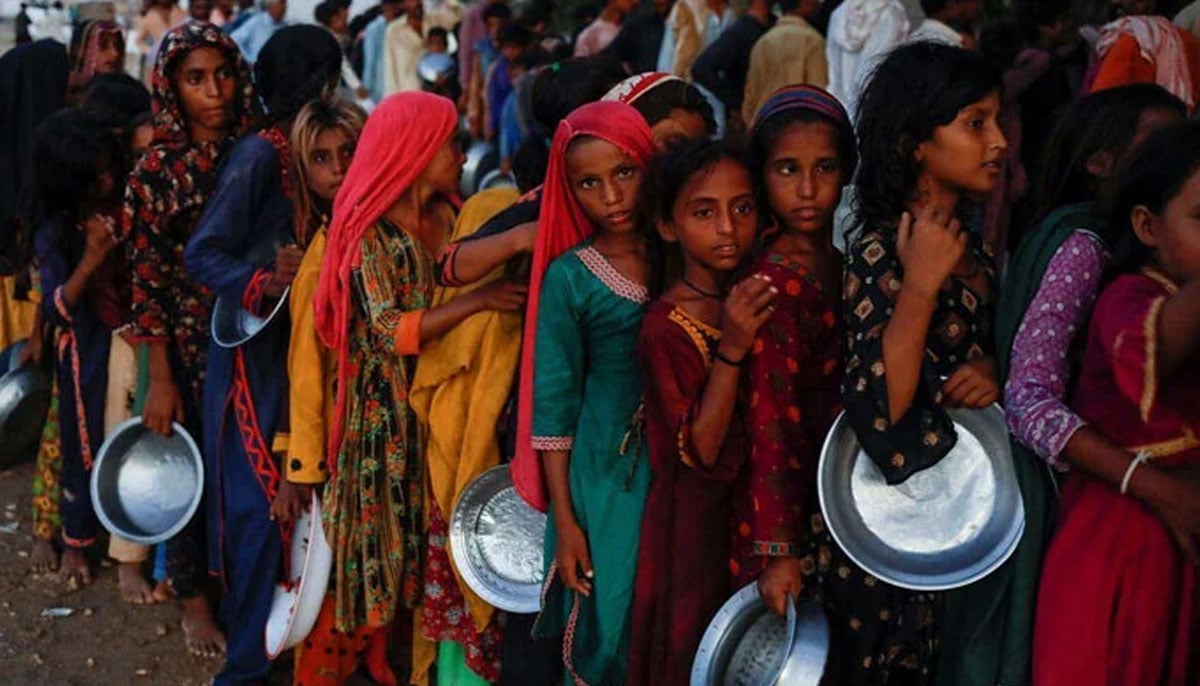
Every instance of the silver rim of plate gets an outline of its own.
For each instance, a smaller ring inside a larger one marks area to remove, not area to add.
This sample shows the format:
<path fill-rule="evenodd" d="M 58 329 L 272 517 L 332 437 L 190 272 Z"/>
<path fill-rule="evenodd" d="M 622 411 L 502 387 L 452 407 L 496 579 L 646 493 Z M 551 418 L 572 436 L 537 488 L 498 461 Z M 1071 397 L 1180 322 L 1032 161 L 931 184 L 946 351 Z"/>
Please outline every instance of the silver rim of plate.
<path fill-rule="evenodd" d="M 239 347 L 253 338 L 272 323 L 287 304 L 290 291 L 290 286 L 283 291 L 267 318 L 261 318 L 244 309 L 239 303 L 235 303 L 226 298 L 218 297 L 214 304 L 211 323 L 212 340 L 220 347 L 230 349 Z M 229 331 L 228 328 L 236 328 L 236 331 Z"/>

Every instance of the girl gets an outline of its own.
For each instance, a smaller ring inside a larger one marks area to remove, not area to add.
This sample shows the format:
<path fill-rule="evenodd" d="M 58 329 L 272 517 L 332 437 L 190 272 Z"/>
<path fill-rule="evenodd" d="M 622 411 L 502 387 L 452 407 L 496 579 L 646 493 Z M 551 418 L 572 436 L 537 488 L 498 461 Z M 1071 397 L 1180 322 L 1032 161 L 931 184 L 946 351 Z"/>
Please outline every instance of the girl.
<path fill-rule="evenodd" d="M 658 72 L 647 72 L 627 78 L 615 86 L 604 96 L 602 100 L 614 100 L 633 106 L 646 120 L 651 129 L 656 146 L 662 150 L 670 142 L 682 139 L 693 140 L 711 137 L 717 129 L 712 107 L 695 86 L 675 76 Z"/>
<path fill-rule="evenodd" d="M 555 134 L 539 223 L 530 288 L 534 296 L 526 318 L 520 383 L 517 451 L 512 471 L 517 492 L 536 508 L 554 507 L 545 538 L 548 569 L 541 614 L 534 627 L 538 636 L 566 635 L 563 648 L 564 664 L 574 683 L 624 684 L 635 567 L 634 555 L 620 552 L 635 550 L 649 479 L 649 467 L 642 455 L 641 375 L 636 361 L 636 338 L 648 299 L 647 246 L 636 225 L 637 196 L 654 144 L 647 124 L 634 109 L 621 103 L 601 102 L 582 107 L 563 120 Z"/>
<path fill-rule="evenodd" d="M 645 409 L 647 441 L 653 478 L 642 522 L 633 605 L 630 662 L 627 684 L 688 685 L 695 651 L 708 622 L 729 595 L 728 540 L 722 537 L 729 523 L 731 486 L 741 461 L 742 443 L 734 419 L 740 364 L 752 345 L 756 329 L 770 316 L 775 292 L 769 279 L 755 276 L 733 285 L 732 274 L 753 247 L 759 219 L 751 175 L 743 159 L 716 142 L 697 142 L 671 149 L 651 166 L 650 178 L 643 186 L 643 202 L 659 236 L 669 244 L 677 244 L 683 273 L 650 305 L 640 331 L 638 354 L 646 386 Z"/>
<path fill-rule="evenodd" d="M 862 154 L 858 179 L 859 225 L 844 283 L 846 339 L 849 346 L 843 390 L 847 416 L 862 446 L 889 484 L 898 484 L 944 457 L 957 441 L 954 426 L 944 407 L 983 408 L 1000 398 L 991 332 L 994 291 L 993 264 L 979 237 L 963 227 L 957 218 L 968 196 L 987 195 L 997 183 L 1007 145 L 998 126 L 999 74 L 984 57 L 947 46 L 919 42 L 895 50 L 881 63 L 862 97 L 858 131 Z M 886 584 L 848 563 L 839 563 L 828 577 L 828 599 L 834 619 L 832 668 L 842 684 L 929 683 L 940 638 L 940 594 L 908 592 Z"/>
<path fill-rule="evenodd" d="M 1079 416 L 1127 452 L 1100 455 L 1065 479 L 1057 532 L 1048 550 L 1041 582 L 1034 640 L 1033 683 L 1038 685 L 1149 684 L 1194 684 L 1200 677 L 1200 606 L 1196 601 L 1197 540 L 1200 535 L 1200 446 L 1195 435 L 1200 426 L 1194 380 L 1200 369 L 1200 250 L 1195 209 L 1200 203 L 1200 125 L 1187 122 L 1150 136 L 1121 174 L 1110 221 L 1131 227 L 1117 253 L 1128 256 L 1119 268 L 1123 273 L 1104 290 L 1094 309 L 1073 406 Z M 1071 636 L 1072 650 L 1060 650 L 1065 636 Z"/>
<path fill-rule="evenodd" d="M 79 104 L 88 86 L 95 76 L 106 74 L 116 74 L 124 72 L 125 48 L 125 39 L 121 26 L 112 21 L 104 20 L 89 21 L 74 32 L 70 54 L 72 63 L 68 84 L 68 101 L 74 104 Z"/>
<path fill-rule="evenodd" d="M 291 135 L 292 165 L 296 181 L 294 232 L 306 250 L 290 291 L 291 332 L 288 357 L 290 435 L 284 478 L 307 494 L 304 503 L 276 500 L 272 507 L 272 517 L 283 522 L 295 519 L 311 497 L 311 491 L 325 482 L 327 474 L 327 424 L 333 408 L 334 362 L 318 338 L 313 319 L 313 293 L 316 288 L 326 247 L 327 229 L 336 195 L 352 160 L 365 119 L 362 109 L 347 101 L 314 100 L 298 113 Z M 333 629 L 334 596 L 327 596 L 316 626 L 296 652 L 295 684 L 340 684 L 357 669 L 364 636 L 338 634 Z"/>
<path fill-rule="evenodd" d="M 126 159 L 116 138 L 100 118 L 80 110 L 62 110 L 44 122 L 36 139 L 33 187 L 39 212 L 34 242 L 39 269 L 43 319 L 53 328 L 56 356 L 55 376 L 63 401 L 57 406 L 63 464 L 62 478 L 63 552 L 59 576 L 71 587 L 87 585 L 92 579 L 84 551 L 93 544 L 99 527 L 91 503 L 89 482 L 92 461 L 103 440 L 108 361 L 112 332 L 124 323 L 129 305 L 128 273 L 121 250 L 112 251 L 122 189 L 118 183 L 127 173 L 120 166 Z"/>
<path fill-rule="evenodd" d="M 230 635 L 225 667 L 215 680 L 218 686 L 265 678 L 270 666 L 264 649 L 264 631 L 282 558 L 283 538 L 291 520 L 270 521 L 272 500 L 284 500 L 283 511 L 294 512 L 302 503 L 307 489 L 283 480 L 277 453 L 287 453 L 285 403 L 288 326 L 272 325 L 235 349 L 213 346 L 208 357 L 204 391 L 205 445 L 210 537 L 209 572 L 225 582 L 222 614 Z M 244 137 L 231 148 L 207 208 L 183 255 L 189 275 L 216 294 L 264 317 L 293 280 L 303 253 L 296 245 L 288 137 L 293 120 L 305 103 L 333 89 L 340 75 L 341 50 L 331 33 L 318 26 L 294 26 L 279 30 L 264 45 L 255 64 L 256 80 L 268 110 L 257 134 Z M 278 245 L 273 266 L 250 263 L 249 251 L 266 240 Z"/>
<path fill-rule="evenodd" d="M 944 681 L 960 684 L 1028 683 L 1036 592 L 1042 557 L 1051 532 L 1056 487 L 1052 475 L 1038 463 L 1043 460 L 1056 470 L 1065 472 L 1068 462 L 1086 466 L 1092 456 L 1122 450 L 1104 439 L 1067 407 L 1067 394 L 1076 376 L 1080 340 L 1119 233 L 1103 219 L 1098 201 L 1114 164 L 1151 131 L 1183 116 L 1184 104 L 1155 85 L 1138 85 L 1107 90 L 1082 98 L 1063 114 L 1043 158 L 1039 200 L 1041 223 L 1013 254 L 996 317 L 996 347 L 1000 378 L 1005 383 L 1005 413 L 1013 438 L 1014 464 L 1021 483 L 1026 520 L 1022 542 L 1010 562 L 971 587 L 946 594 L 946 656 L 938 666 Z"/>
<path fill-rule="evenodd" d="M 781 292 L 775 303 L 777 311 L 759 331 L 746 361 L 743 395 L 748 398 L 747 417 L 749 461 L 736 495 L 736 527 L 731 567 L 739 587 L 757 580 L 764 601 L 776 612 L 785 614 L 788 593 L 796 597 L 804 588 L 803 578 L 816 579 L 818 559 L 824 572 L 835 549 L 821 525 L 815 490 L 816 468 L 823 439 L 840 408 L 842 332 L 837 313 L 840 305 L 842 258 L 832 244 L 833 213 L 840 200 L 842 186 L 852 177 L 857 159 L 854 134 L 844 109 L 831 94 L 812 86 L 788 86 L 772 94 L 761 107 L 751 129 L 754 169 L 761 179 L 761 194 L 777 230 L 749 268 L 770 279 Z"/>
<path fill-rule="evenodd" d="M 337 353 L 338 395 L 328 444 L 332 470 L 325 490 L 326 526 L 335 555 L 336 629 L 344 632 L 387 628 L 403 609 L 413 609 L 420 599 L 423 537 L 423 432 L 408 404 L 395 398 L 406 398 L 417 355 L 423 344 L 441 336 L 472 314 L 486 310 L 515 311 L 524 302 L 524 289 L 498 282 L 438 307 L 432 307 L 432 255 L 448 233 L 453 218 L 446 215 L 444 198 L 455 195 L 463 158 L 456 136 L 457 116 L 453 103 L 439 96 L 414 92 L 395 95 L 382 102 L 367 121 L 357 154 L 338 196 L 323 269 L 315 297 L 317 333 Z"/>
<path fill-rule="evenodd" d="M 184 271 L 183 251 L 216 184 L 218 159 L 258 115 L 258 98 L 237 46 L 219 28 L 203 23 L 187 23 L 169 31 L 163 39 L 151 83 L 155 132 L 150 148 L 135 167 L 127 184 L 123 225 L 133 249 L 131 344 L 145 344 L 149 379 L 142 420 L 152 432 L 170 435 L 172 421 L 179 421 L 193 437 L 205 437 L 201 420 L 205 362 L 209 344 L 210 294 Z M 214 623 L 204 590 L 203 525 L 196 522 L 168 544 L 168 574 L 184 609 L 184 634 L 189 649 L 198 656 L 217 656 L 223 651 L 224 639 Z"/>

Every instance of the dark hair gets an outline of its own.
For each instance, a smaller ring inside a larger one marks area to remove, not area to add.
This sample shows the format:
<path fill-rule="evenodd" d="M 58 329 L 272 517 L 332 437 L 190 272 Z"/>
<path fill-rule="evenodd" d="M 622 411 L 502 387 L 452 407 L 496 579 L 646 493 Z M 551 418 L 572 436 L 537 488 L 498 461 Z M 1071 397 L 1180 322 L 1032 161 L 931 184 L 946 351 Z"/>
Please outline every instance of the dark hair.
<path fill-rule="evenodd" d="M 275 32 L 263 47 L 254 66 L 255 83 L 267 111 L 265 123 L 269 125 L 292 118 L 309 102 L 329 93 L 338 84 L 343 54 L 335 38 L 325 29 L 311 25 L 295 25 L 285 27 Z"/>
<path fill-rule="evenodd" d="M 317 23 L 325 27 L 329 27 L 333 18 L 345 7 L 336 0 L 326 0 L 315 7 L 314 14 L 314 18 Z"/>
<path fill-rule="evenodd" d="M 794 13 L 799 8 L 800 0 L 776 0 L 782 14 L 787 14 Z"/>
<path fill-rule="evenodd" d="M 81 106 L 103 121 L 112 129 L 119 129 L 128 135 L 134 127 L 131 123 L 139 114 L 151 112 L 150 93 L 140 81 L 122 72 L 118 73 L 97 75 L 90 83 L 84 93 Z"/>
<path fill-rule="evenodd" d="M 568 59 L 548 66 L 539 73 L 533 85 L 531 112 L 542 137 L 549 138 L 561 120 L 580 106 L 598 100 L 627 75 L 619 61 L 605 55 Z"/>
<path fill-rule="evenodd" d="M 920 2 L 922 9 L 926 16 L 930 16 L 943 10 L 952 0 L 921 0 Z"/>
<path fill-rule="evenodd" d="M 520 19 L 521 23 L 531 30 L 539 23 L 550 23 L 550 11 L 542 5 L 538 4 L 526 8 L 523 12 Z"/>
<path fill-rule="evenodd" d="M 435 38 L 440 38 L 444 41 L 448 41 L 448 34 L 447 30 L 441 27 L 432 27 L 426 35 L 426 39 Z"/>
<path fill-rule="evenodd" d="M 1000 72 L 987 58 L 958 48 L 926 42 L 919 42 L 896 48 L 877 68 L 867 84 L 860 102 L 857 125 L 860 160 L 856 182 L 858 206 L 857 221 L 861 232 L 875 230 L 895 223 L 911 201 L 922 166 L 913 158 L 919 144 L 930 139 L 935 129 L 951 123 L 963 109 L 1000 89 Z"/>
<path fill-rule="evenodd" d="M 518 188 L 522 193 L 526 193 L 544 182 L 547 170 L 550 151 L 549 146 L 544 138 L 528 136 L 521 143 L 513 153 L 512 162 L 512 169 Z"/>
<path fill-rule="evenodd" d="M 1200 122 L 1190 120 L 1176 124 L 1154 133 L 1129 156 L 1118 173 L 1116 188 L 1109 206 L 1110 224 L 1123 229 L 1114 249 L 1114 269 L 1121 272 L 1132 271 L 1149 259 L 1150 251 L 1129 229 L 1131 212 L 1138 206 L 1143 206 L 1156 215 L 1161 214 L 1169 203 L 1181 192 L 1183 186 L 1200 168 Z"/>
<path fill-rule="evenodd" d="M 508 22 L 512 20 L 513 14 L 512 10 L 507 4 L 500 2 L 495 2 L 485 7 L 482 13 L 482 17 L 485 23 L 491 19 L 499 19 L 504 22 Z"/>
<path fill-rule="evenodd" d="M 529 30 L 520 24 L 510 23 L 501 28 L 498 34 L 496 42 L 498 46 L 502 46 L 506 44 L 512 44 L 517 46 L 522 49 L 526 48 L 533 42 L 533 35 Z"/>
<path fill-rule="evenodd" d="M 679 109 L 696 113 L 704 120 L 706 133 L 712 135 L 716 129 L 716 123 L 712 107 L 695 85 L 681 80 L 670 80 L 653 87 L 631 104 L 643 117 L 651 127 L 665 119 L 669 118 L 674 110 Z"/>
<path fill-rule="evenodd" d="M 858 163 L 857 144 L 853 130 L 832 118 L 812 109 L 793 108 L 776 112 L 757 124 L 751 132 L 749 158 L 758 183 L 759 202 L 764 213 L 771 211 L 765 184 L 761 182 L 774 149 L 783 133 L 793 124 L 818 122 L 827 124 L 834 129 L 837 140 L 838 159 L 841 165 L 844 183 L 849 183 L 853 177 Z"/>
<path fill-rule="evenodd" d="M 650 251 L 650 291 L 653 297 L 659 295 L 682 271 L 682 255 L 678 246 L 673 247 L 665 243 L 658 234 L 657 223 L 672 221 L 674 206 L 685 186 L 698 175 L 710 173 L 716 164 L 724 160 L 730 160 L 744 167 L 752 179 L 754 174 L 744 151 L 721 141 L 704 140 L 682 140 L 670 143 L 664 151 L 652 160 L 643 177 L 638 201 L 639 225 L 646 235 Z"/>
<path fill-rule="evenodd" d="M 1025 36 L 1026 40 L 1032 41 L 1036 39 L 1039 27 L 1050 25 L 1069 17 L 1071 8 L 1069 0 L 1020 0 L 1017 5 L 1015 14 L 1017 21 Z"/>
<path fill-rule="evenodd" d="M 1095 178 L 1087 169 L 1089 161 L 1098 153 L 1107 152 L 1115 164 L 1125 157 L 1144 112 L 1152 110 L 1169 110 L 1186 117 L 1186 105 L 1161 87 L 1153 84 L 1138 84 L 1099 91 L 1077 100 L 1066 109 L 1055 126 L 1041 160 L 1041 170 L 1036 189 L 1036 217 L 1039 222 L 1056 209 L 1068 204 L 1098 199 L 1102 194 L 1102 181 Z"/>
<path fill-rule="evenodd" d="M 999 68 L 1006 69 L 1013 66 L 1026 41 L 1026 37 L 1019 24 L 1015 21 L 1002 21 L 988 24 L 983 27 L 980 32 L 979 47 L 980 54 L 992 60 Z"/>

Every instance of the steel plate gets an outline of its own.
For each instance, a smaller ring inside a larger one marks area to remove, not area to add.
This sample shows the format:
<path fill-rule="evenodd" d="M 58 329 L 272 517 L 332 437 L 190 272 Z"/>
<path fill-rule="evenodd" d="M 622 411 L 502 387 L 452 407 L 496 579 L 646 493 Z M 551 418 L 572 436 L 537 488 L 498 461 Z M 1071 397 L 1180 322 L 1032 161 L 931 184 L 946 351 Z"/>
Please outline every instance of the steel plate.
<path fill-rule="evenodd" d="M 544 558 L 543 549 L 547 516 L 531 508 L 517 495 L 506 465 L 492 468 L 479 476 L 464 490 L 455 506 L 450 523 L 450 541 L 452 558 L 464 582 L 485 601 L 505 611 L 528 614 L 539 611 L 541 589 L 544 578 Z"/>
<path fill-rule="evenodd" d="M 469 197 L 479 190 L 480 182 L 493 170 L 499 166 L 499 153 L 497 148 L 494 144 L 484 141 L 476 141 L 467 149 L 460 185 L 460 192 L 464 199 Z"/>
<path fill-rule="evenodd" d="M 204 488 L 204 466 L 200 452 L 191 436 L 179 424 L 173 424 L 173 436 L 166 437 L 151 433 L 142 423 L 141 417 L 135 417 L 114 428 L 100 449 L 93 465 L 90 486 L 93 506 L 100 521 L 107 530 L 135 543 L 151 545 L 167 540 L 183 529 L 199 507 Z"/>
<path fill-rule="evenodd" d="M 324 534 L 319 498 L 314 491 L 309 509 L 301 514 L 294 523 L 290 552 L 290 579 L 276 585 L 264 635 L 267 659 L 274 660 L 284 651 L 294 647 L 307 637 L 317 621 L 326 593 L 332 569 L 333 553 Z"/>
<path fill-rule="evenodd" d="M 446 53 L 427 53 L 418 61 L 417 68 L 418 74 L 423 81 L 434 83 L 440 78 L 449 76 L 456 66 L 455 58 Z"/>
<path fill-rule="evenodd" d="M 211 323 L 212 338 L 216 344 L 224 348 L 236 348 L 247 342 L 273 322 L 277 316 L 288 304 L 289 286 L 278 299 L 274 307 L 266 318 L 259 317 L 244 309 L 241 305 L 226 298 L 218 297 L 214 304 Z"/>
<path fill-rule="evenodd" d="M 0 452 L 0 469 L 28 462 L 35 459 L 51 401 L 52 385 L 49 375 L 35 365 L 30 364 L 12 370 L 0 377 L 0 439 L 5 447 Z M 12 359 L 17 359 L 19 351 L 14 351 Z"/>
<path fill-rule="evenodd" d="M 875 463 L 863 452 L 845 414 L 838 418 L 825 441 L 818 469 L 818 488 L 824 520 L 837 543 L 859 567 L 888 583 L 908 589 L 926 591 L 946 590 L 971 584 L 998 568 L 1013 553 L 1025 526 L 1023 504 L 1012 461 L 1011 447 L 1002 409 L 996 405 L 982 410 L 950 410 L 958 437 L 956 446 L 936 465 L 913 475 L 901 484 L 889 487 Z"/>

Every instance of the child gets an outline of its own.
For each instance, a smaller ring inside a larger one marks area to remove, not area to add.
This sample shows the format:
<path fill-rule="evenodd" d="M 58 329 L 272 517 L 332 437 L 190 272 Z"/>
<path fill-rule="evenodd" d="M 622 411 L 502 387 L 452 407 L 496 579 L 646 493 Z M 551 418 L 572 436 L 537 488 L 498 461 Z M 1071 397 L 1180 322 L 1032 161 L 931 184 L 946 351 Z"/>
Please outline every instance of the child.
<path fill-rule="evenodd" d="M 1078 415 L 1127 452 L 1097 456 L 1087 468 L 1070 472 L 1063 487 L 1057 532 L 1048 550 L 1040 587 L 1034 641 L 1033 683 L 1041 685 L 1150 684 L 1194 684 L 1200 676 L 1200 605 L 1196 602 L 1197 542 L 1200 535 L 1200 480 L 1196 479 L 1200 448 L 1195 434 L 1200 428 L 1195 380 L 1200 372 L 1200 249 L 1194 211 L 1200 201 L 1200 125 L 1190 121 L 1153 134 L 1121 171 L 1110 221 L 1127 227 L 1118 254 L 1127 257 L 1117 268 L 1123 273 L 1104 290 L 1095 307 L 1073 405 Z M 1064 636 L 1070 638 L 1071 650 L 1062 650 Z"/>
<path fill-rule="evenodd" d="M 532 36 L 529 31 L 519 24 L 509 24 L 500 31 L 497 38 L 500 55 L 486 72 L 485 87 L 485 98 L 487 106 L 487 118 L 485 126 L 485 138 L 492 140 L 498 136 L 500 129 L 500 118 L 505 99 L 512 93 L 513 85 L 509 67 L 515 60 L 528 53 L 532 40 Z"/>
<path fill-rule="evenodd" d="M 1088 426 L 1067 406 L 1068 392 L 1077 377 L 1082 338 L 1120 229 L 1105 222 L 1098 201 L 1114 164 L 1151 131 L 1183 116 L 1184 104 L 1155 85 L 1136 85 L 1085 96 L 1064 113 L 1045 154 L 1039 201 L 1042 220 L 1012 256 L 996 317 L 996 346 L 1000 381 L 1005 382 L 1005 408 L 1027 521 L 1020 545 L 1010 562 L 969 588 L 946 595 L 946 652 L 938 670 L 949 684 L 1028 683 L 1037 585 L 1043 554 L 1051 533 L 1056 484 L 1041 461 L 1062 472 L 1070 462 L 1088 470 L 1092 456 L 1122 450 Z"/>
<path fill-rule="evenodd" d="M 650 126 L 657 147 L 663 150 L 669 143 L 683 139 L 698 139 L 711 137 L 717 129 L 712 108 L 698 89 L 693 85 L 675 76 L 658 72 L 648 72 L 626 78 L 606 94 L 603 99 L 620 101 L 630 105 L 639 111 Z"/>
<path fill-rule="evenodd" d="M 592 684 L 624 684 L 637 542 L 650 475 L 642 439 L 641 376 L 636 357 L 636 339 L 648 299 L 649 269 L 646 244 L 636 224 L 638 191 L 654 145 L 644 120 L 627 104 L 600 102 L 581 107 L 565 119 L 555 132 L 535 247 L 520 380 L 517 452 L 512 468 L 516 491 L 536 508 L 554 507 L 544 540 L 548 565 L 542 611 L 534 632 L 545 637 L 566 634 L 562 651 L 570 678 Z"/>
<path fill-rule="evenodd" d="M 978 236 L 963 228 L 958 219 L 967 197 L 988 194 L 997 182 L 1007 146 L 999 127 L 999 72 L 984 57 L 942 44 L 918 43 L 896 49 L 878 67 L 861 100 L 858 129 L 862 163 L 858 173 L 859 231 L 850 251 L 844 286 L 844 313 L 848 351 L 843 393 L 848 419 L 864 450 L 893 486 L 944 458 L 958 438 L 945 407 L 983 408 L 1000 396 L 991 331 L 995 296 L 992 260 Z M 830 671 L 846 684 L 929 683 L 938 656 L 941 594 L 910 592 L 888 585 L 847 562 L 837 564 L 825 580 L 834 631 Z"/>
<path fill-rule="evenodd" d="M 153 142 L 130 176 L 126 190 L 124 225 L 132 245 L 131 260 L 133 264 L 130 342 L 147 346 L 149 383 L 142 420 L 154 433 L 170 435 L 173 420 L 181 423 L 194 438 L 204 437 L 201 421 L 205 363 L 209 346 L 210 294 L 185 272 L 182 253 L 214 188 L 218 161 L 235 137 L 245 132 L 259 111 L 257 95 L 238 48 L 227 35 L 209 24 L 187 23 L 165 34 L 151 83 L 155 114 Z M 215 657 L 224 649 L 224 639 L 213 620 L 205 592 L 203 517 L 199 517 L 168 544 L 167 566 L 172 585 L 184 610 L 184 634 L 189 650 L 198 656 Z"/>
<path fill-rule="evenodd" d="M 328 420 L 333 410 L 334 361 L 319 341 L 313 319 L 313 297 L 325 252 L 327 231 L 335 198 L 351 162 L 366 117 L 362 110 L 347 101 L 314 100 L 298 113 L 291 135 L 292 167 L 296 178 L 295 211 L 295 234 L 306 249 L 290 291 L 291 332 L 288 357 L 290 435 L 285 470 L 285 480 L 301 487 L 301 499 L 274 502 L 271 516 L 280 521 L 294 520 L 311 499 L 311 491 L 326 482 L 328 466 L 326 456 Z M 334 595 L 327 596 L 316 626 L 296 652 L 295 684 L 341 683 L 356 670 L 364 637 L 333 632 Z"/>
<path fill-rule="evenodd" d="M 513 12 L 505 2 L 492 2 L 483 9 L 483 17 L 487 31 L 487 35 L 478 39 L 473 47 L 475 62 L 470 71 L 470 80 L 466 83 L 468 118 L 472 139 L 484 139 L 489 114 L 486 101 L 487 79 L 493 64 L 501 58 L 499 39 L 501 31 L 513 22 Z"/>
<path fill-rule="evenodd" d="M 605 49 L 618 34 L 624 17 L 637 8 L 637 3 L 633 0 L 607 0 L 602 10 L 576 37 L 574 48 L 574 56 L 581 57 L 596 55 Z"/>
<path fill-rule="evenodd" d="M 728 537 L 732 484 L 741 462 L 743 447 L 735 409 L 740 369 L 760 325 L 772 314 L 775 291 L 770 279 L 756 275 L 734 285 L 733 272 L 754 247 L 758 226 L 755 192 L 745 160 L 717 142 L 702 141 L 671 148 L 652 165 L 642 200 L 652 217 L 643 229 L 656 232 L 682 262 L 682 272 L 650 306 L 640 331 L 638 353 L 646 388 L 645 403 L 646 432 L 653 478 L 642 521 L 633 605 L 629 675 L 625 683 L 687 686 L 697 647 L 708 623 L 729 596 Z"/>
<path fill-rule="evenodd" d="M 439 27 L 432 27 L 426 35 L 425 44 L 425 49 L 427 53 L 434 54 L 445 54 L 449 51 L 448 36 L 446 29 Z"/>
<path fill-rule="evenodd" d="M 763 599 L 776 613 L 785 614 L 787 594 L 797 597 L 816 577 L 818 560 L 826 567 L 834 548 L 820 524 L 820 511 L 815 492 L 816 468 L 823 439 L 841 406 L 838 388 L 841 379 L 842 331 L 837 314 L 841 299 L 842 258 L 832 244 L 833 214 L 845 183 L 852 177 L 857 159 L 854 134 L 844 109 L 832 95 L 817 87 L 797 85 L 778 90 L 764 102 L 751 129 L 754 168 L 761 180 L 760 193 L 777 230 L 748 269 L 769 279 L 780 291 L 773 315 L 759 331 L 746 361 L 743 395 L 750 400 L 746 413 L 749 461 L 736 495 L 736 527 L 731 567 L 739 587 L 757 580 Z"/>
<path fill-rule="evenodd" d="M 63 110 L 44 121 L 35 139 L 33 190 L 39 209 L 34 242 L 39 270 L 43 318 L 55 331 L 55 375 L 62 400 L 58 406 L 62 460 L 62 502 L 64 548 L 59 577 L 73 589 L 90 583 L 92 578 L 84 552 L 94 543 L 99 528 L 90 497 L 91 464 L 103 441 L 109 348 L 113 331 L 125 322 L 129 306 L 128 269 L 115 245 L 125 157 L 115 136 L 101 118 L 83 110 Z"/>

